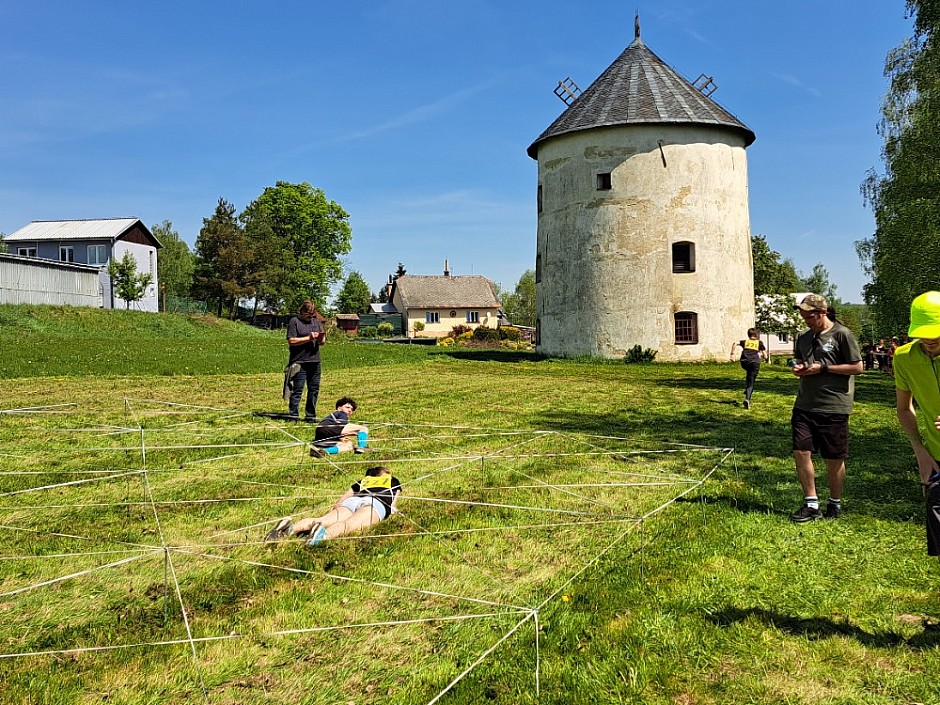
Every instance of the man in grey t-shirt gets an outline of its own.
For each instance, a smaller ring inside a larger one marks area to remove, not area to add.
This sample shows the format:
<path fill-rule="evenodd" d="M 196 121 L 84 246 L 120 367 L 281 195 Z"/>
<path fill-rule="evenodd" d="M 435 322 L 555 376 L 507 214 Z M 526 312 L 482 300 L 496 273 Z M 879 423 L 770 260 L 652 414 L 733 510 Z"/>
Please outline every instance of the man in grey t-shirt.
<path fill-rule="evenodd" d="M 824 297 L 809 293 L 798 305 L 799 312 L 809 329 L 795 339 L 793 374 L 801 379 L 791 419 L 794 458 L 798 477 L 804 493 L 804 504 L 789 517 L 797 524 L 822 518 L 816 491 L 812 452 L 819 452 L 826 462 L 830 496 L 825 514 L 825 518 L 838 519 L 842 515 L 841 498 L 845 477 L 845 460 L 848 454 L 848 421 L 853 407 L 855 375 L 861 374 L 863 367 L 861 353 L 854 335 L 837 321 L 827 316 L 828 304 Z"/>

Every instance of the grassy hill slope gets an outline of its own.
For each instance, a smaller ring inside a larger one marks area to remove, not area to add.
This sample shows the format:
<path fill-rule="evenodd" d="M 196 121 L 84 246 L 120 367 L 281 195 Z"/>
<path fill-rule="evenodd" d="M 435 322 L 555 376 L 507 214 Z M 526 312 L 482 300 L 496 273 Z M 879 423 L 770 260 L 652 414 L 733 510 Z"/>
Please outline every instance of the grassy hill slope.
<path fill-rule="evenodd" d="M 156 314 L 137 311 L 48 306 L 2 305 L 0 309 L 0 378 L 51 376 L 102 376 L 240 374 L 275 372 L 282 370 L 287 360 L 287 348 L 283 331 L 269 331 L 208 315 Z M 339 339 L 328 342 L 322 354 L 345 368 L 425 357 L 426 351 L 399 345 L 380 345 L 379 350 L 365 354 L 360 345 L 343 345 Z"/>

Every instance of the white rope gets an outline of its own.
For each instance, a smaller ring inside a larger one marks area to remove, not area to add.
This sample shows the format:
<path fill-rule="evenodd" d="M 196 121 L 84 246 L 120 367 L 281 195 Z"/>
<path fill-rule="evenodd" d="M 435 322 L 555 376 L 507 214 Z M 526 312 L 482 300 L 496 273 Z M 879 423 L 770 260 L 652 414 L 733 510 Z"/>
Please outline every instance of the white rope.
<path fill-rule="evenodd" d="M 22 593 L 45 586 L 54 584 L 85 575 L 101 570 L 118 566 L 135 561 L 143 557 L 150 555 L 154 555 L 155 551 L 148 553 L 143 553 L 113 562 L 49 580 L 37 583 L 0 594 L 0 598 L 3 598 Z"/>
<path fill-rule="evenodd" d="M 0 414 L 10 414 L 27 413 L 42 412 L 54 409 L 57 410 L 61 410 L 67 407 L 76 407 L 77 403 L 62 403 L 58 404 L 6 409 L 0 410 Z"/>
<path fill-rule="evenodd" d="M 143 466 L 143 475 L 146 491 L 150 500 L 157 531 L 161 542 L 164 547 L 164 555 L 171 574 L 176 595 L 180 608 L 183 621 L 198 679 L 204 696 L 207 702 L 209 701 L 208 689 L 203 678 L 199 660 L 195 645 L 185 602 L 183 598 L 181 588 L 172 557 L 166 547 L 166 542 L 158 512 L 154 500 L 152 489 L 146 469 L 146 455 L 145 432 L 141 427 L 141 455 Z"/>
<path fill-rule="evenodd" d="M 427 703 L 427 705 L 433 705 L 452 689 L 467 675 L 482 662 L 503 643 L 508 639 L 526 622 L 534 617 L 536 611 L 532 610 L 518 623 L 508 632 L 494 644 L 484 652 L 462 672 L 443 689 L 440 693 Z"/>
<path fill-rule="evenodd" d="M 419 529 L 422 533 L 418 536 L 426 536 L 435 540 L 436 544 L 448 552 L 456 556 L 469 567 L 481 575 L 501 588 L 508 591 L 514 598 L 518 598 L 516 591 L 509 585 L 481 567 L 477 565 L 470 560 L 463 554 L 447 544 L 437 535 L 423 527 L 402 512 L 398 512 L 398 515 Z"/>
<path fill-rule="evenodd" d="M 178 500 L 162 500 L 151 502 L 144 500 L 106 503 L 75 503 L 69 504 L 15 505 L 8 507 L 0 506 L 0 510 L 40 509 L 85 508 L 114 508 L 140 506 L 166 506 L 212 504 L 218 504 L 244 502 L 278 501 L 284 501 L 308 499 L 322 499 L 322 497 L 288 496 L 277 496 L 267 497 L 261 496 L 259 497 L 238 497 L 218 499 L 201 498 Z"/>
<path fill-rule="evenodd" d="M 120 550 L 98 551 L 49 554 L 29 554 L 0 556 L 0 561 L 27 561 L 47 559 L 71 558 L 88 557 L 106 555 L 125 554 L 132 553 L 136 554 L 140 553 L 140 549 L 135 550 L 129 549 Z"/>
<path fill-rule="evenodd" d="M 339 581 L 373 586 L 416 593 L 431 596 L 457 600 L 494 607 L 511 608 L 520 612 L 526 612 L 531 608 L 476 598 L 455 595 L 434 591 L 382 582 L 349 577 L 326 572 L 322 573 L 301 569 L 224 556 L 219 556 L 202 552 L 194 552 L 179 548 L 174 551 L 218 560 L 235 562 L 259 567 L 263 567 L 310 576 L 320 576 Z"/>
<path fill-rule="evenodd" d="M 545 484 L 525 485 L 493 486 L 489 485 L 481 489 L 485 491 L 500 490 L 529 489 L 564 488 L 570 487 L 583 488 L 643 487 L 647 487 L 664 486 L 668 487 L 694 482 L 693 480 L 689 480 L 682 482 L 675 481 L 671 482 L 623 483 L 580 483 L 543 485 Z"/>
<path fill-rule="evenodd" d="M 410 532 L 398 532 L 380 533 L 373 531 L 363 534 L 340 536 L 330 539 L 331 542 L 350 541 L 360 542 L 373 539 L 392 538 L 420 538 L 426 536 L 440 536 L 479 533 L 485 532 L 546 529 L 575 526 L 591 526 L 639 521 L 637 517 L 617 517 L 615 518 L 569 522 L 556 522 L 537 524 L 510 525 L 495 527 L 479 527 L 463 529 L 427 530 L 426 534 Z M 175 549 L 238 548 L 259 545 L 270 545 L 270 541 L 260 540 L 232 543 L 182 544 L 169 547 Z M 207 538 L 215 538 L 275 524 L 280 519 L 274 519 L 212 535 Z M 304 537 L 281 538 L 281 542 L 306 541 Z M 298 517 L 317 514 L 315 510 L 299 513 Z"/>
<path fill-rule="evenodd" d="M 137 475 L 140 475 L 145 471 L 137 470 L 104 476 L 99 476 L 91 478 L 60 483 L 0 493 L 0 498 L 5 497 L 68 486 L 72 486 L 94 482 Z"/>
<path fill-rule="evenodd" d="M 41 656 L 102 652 L 135 648 L 188 645 L 192 643 L 207 643 L 232 640 L 265 638 L 364 628 L 375 628 L 427 623 L 468 621 L 475 619 L 494 619 L 516 614 L 516 612 L 494 612 L 475 614 L 446 616 L 405 620 L 372 622 L 289 629 L 245 634 L 232 633 L 223 635 L 195 637 L 191 639 L 176 639 L 126 644 L 115 644 L 52 650 L 0 654 L 0 659 L 6 659 Z"/>
<path fill-rule="evenodd" d="M 98 543 L 108 542 L 126 546 L 135 547 L 148 550 L 156 547 L 150 544 L 143 544 L 110 538 L 105 539 L 64 533 L 47 531 L 15 526 L 0 524 L 0 529 L 4 529 L 47 536 L 66 538 Z"/>
<path fill-rule="evenodd" d="M 519 505 L 499 504 L 495 503 L 479 502 L 428 497 L 418 497 L 410 495 L 406 498 L 410 501 L 419 501 L 445 503 L 496 508 L 501 509 L 511 509 L 576 515 L 583 516 L 597 516 L 597 513 L 581 511 Z"/>

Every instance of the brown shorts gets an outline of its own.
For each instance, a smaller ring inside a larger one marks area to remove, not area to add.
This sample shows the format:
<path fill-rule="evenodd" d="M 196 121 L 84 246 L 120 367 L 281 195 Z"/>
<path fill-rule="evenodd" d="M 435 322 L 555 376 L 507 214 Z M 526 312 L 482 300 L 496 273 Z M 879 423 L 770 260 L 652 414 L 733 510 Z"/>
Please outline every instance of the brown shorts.
<path fill-rule="evenodd" d="M 794 408 L 791 420 L 793 450 L 817 452 L 826 460 L 844 459 L 848 457 L 848 415 L 811 412 Z"/>

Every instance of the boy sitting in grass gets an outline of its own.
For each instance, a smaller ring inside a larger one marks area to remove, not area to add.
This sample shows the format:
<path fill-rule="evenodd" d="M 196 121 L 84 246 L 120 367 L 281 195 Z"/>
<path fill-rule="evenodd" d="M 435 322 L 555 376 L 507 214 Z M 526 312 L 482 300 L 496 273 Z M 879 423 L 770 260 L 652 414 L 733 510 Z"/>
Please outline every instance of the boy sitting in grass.
<path fill-rule="evenodd" d="M 356 453 L 365 453 L 371 450 L 367 445 L 368 437 L 368 428 L 363 425 L 349 423 L 349 418 L 357 409 L 357 403 L 350 397 L 342 397 L 336 402 L 335 411 L 321 421 L 317 426 L 314 440 L 311 445 L 310 455 L 314 457 L 324 457 L 342 452 L 354 451 Z"/>

